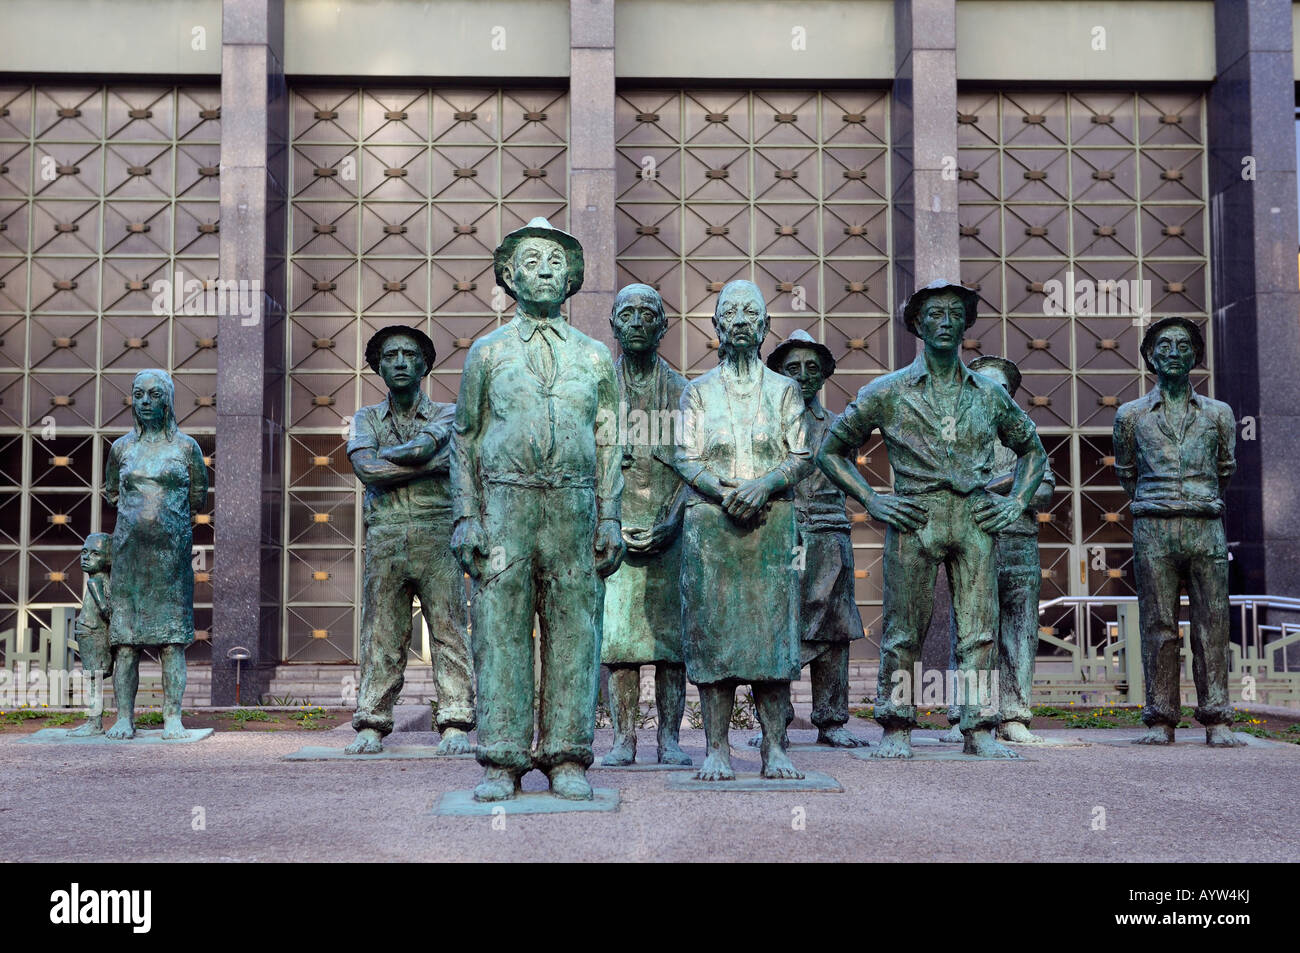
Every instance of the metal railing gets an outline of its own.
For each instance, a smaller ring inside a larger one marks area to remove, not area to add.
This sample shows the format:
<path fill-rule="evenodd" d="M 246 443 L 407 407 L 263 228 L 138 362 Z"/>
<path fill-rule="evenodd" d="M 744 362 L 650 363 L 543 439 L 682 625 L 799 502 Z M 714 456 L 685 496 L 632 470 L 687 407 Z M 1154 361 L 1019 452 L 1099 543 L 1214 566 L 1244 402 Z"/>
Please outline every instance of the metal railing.
<path fill-rule="evenodd" d="M 1040 651 L 1045 642 L 1057 651 L 1036 658 L 1034 700 L 1050 704 L 1141 704 L 1145 701 L 1137 597 L 1067 596 L 1040 602 Z M 1300 650 L 1300 599 L 1266 595 L 1234 595 L 1229 598 L 1239 624 L 1230 646 L 1230 692 L 1235 703 L 1300 706 L 1300 665 L 1295 662 Z M 1184 702 L 1195 703 L 1189 623 L 1182 620 L 1180 628 L 1183 639 L 1181 692 Z M 1270 612 L 1294 617 L 1276 620 L 1268 618 Z M 1189 605 L 1185 595 L 1179 604 Z"/>

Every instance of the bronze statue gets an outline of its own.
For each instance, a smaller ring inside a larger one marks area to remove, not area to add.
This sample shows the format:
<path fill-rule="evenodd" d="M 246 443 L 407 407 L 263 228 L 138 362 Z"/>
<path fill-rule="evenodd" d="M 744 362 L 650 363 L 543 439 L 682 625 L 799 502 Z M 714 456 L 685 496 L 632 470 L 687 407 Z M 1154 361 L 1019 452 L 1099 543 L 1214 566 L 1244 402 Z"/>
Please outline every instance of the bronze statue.
<path fill-rule="evenodd" d="M 606 580 L 601 660 L 610 670 L 609 691 L 615 746 L 601 761 L 609 767 L 635 763 L 641 665 L 654 663 L 658 744 L 657 759 L 660 764 L 689 765 L 692 761 L 679 747 L 680 727 L 684 712 L 686 675 L 681 651 L 680 530 L 689 489 L 672 468 L 681 394 L 687 383 L 656 352 L 668 325 L 660 295 L 648 285 L 632 284 L 619 291 L 611 312 L 611 327 L 623 351 L 615 367 L 619 390 L 619 412 L 617 421 L 606 421 L 607 437 L 621 445 L 624 488 L 622 499 L 622 535 L 628 551 L 619 569 Z"/>
<path fill-rule="evenodd" d="M 834 747 L 865 747 L 869 742 L 847 730 L 849 715 L 848 681 L 850 642 L 864 637 L 864 628 L 855 599 L 854 564 L 845 494 L 816 466 L 794 488 L 800 548 L 801 638 L 801 665 L 809 667 L 813 699 L 811 720 L 818 730 L 817 743 Z M 802 330 L 796 330 L 770 353 L 766 361 L 769 368 L 795 380 L 800 385 L 810 449 L 815 456 L 825 436 L 832 417 L 817 398 L 826 380 L 835 373 L 836 363 L 830 350 Z M 757 747 L 762 736 L 755 736 L 749 743 Z"/>
<path fill-rule="evenodd" d="M 1009 527 L 995 534 L 999 618 L 997 631 L 999 738 L 1015 744 L 1041 744 L 1044 739 L 1028 730 L 1032 719 L 1032 686 L 1039 635 L 1038 606 L 1042 580 L 1038 543 L 1037 511 L 1050 504 L 1056 478 L 1048 467 L 1030 505 Z M 967 368 L 1000 384 L 1014 400 L 1023 378 L 1015 362 L 991 355 L 976 358 Z M 1000 445 L 995 448 L 995 476 L 986 487 L 989 492 L 1006 495 L 1014 484 L 1016 457 L 1012 450 Z M 945 740 L 961 742 L 959 708 L 951 707 L 948 716 L 953 728 Z M 951 627 L 952 667 L 956 668 L 956 624 Z"/>
<path fill-rule="evenodd" d="M 718 296 L 713 321 L 720 345 L 718 366 L 687 385 L 681 397 L 683 431 L 676 455 L 676 469 L 693 490 L 684 517 L 681 587 L 683 643 L 688 678 L 699 688 L 707 747 L 706 758 L 696 777 L 704 782 L 735 779 L 729 756 L 728 731 L 738 684 L 750 683 L 762 732 L 762 775 L 768 779 L 803 778 L 786 755 L 786 730 L 793 717 L 789 686 L 800 670 L 797 534 L 792 488 L 809 472 L 810 454 L 800 391 L 793 381 L 764 367 L 758 352 L 770 324 L 760 289 L 747 280 L 728 282 Z"/>
<path fill-rule="evenodd" d="M 89 688 L 87 721 L 69 734 L 76 736 L 98 735 L 103 733 L 104 679 L 112 674 L 113 662 L 109 632 L 112 550 L 112 538 L 106 533 L 91 533 L 85 539 L 80 556 L 80 566 L 85 576 L 85 589 L 80 610 L 74 623 L 78 654 L 82 663 L 82 678 Z"/>
<path fill-rule="evenodd" d="M 193 605 L 192 520 L 207 498 L 207 477 L 201 449 L 191 437 L 179 431 L 174 412 L 174 387 L 171 377 L 160 369 L 141 370 L 133 380 L 131 397 L 134 428 L 113 443 L 108 456 L 104 496 L 118 511 L 112 542 L 109 636 L 114 655 L 114 685 L 118 719 L 105 735 L 112 740 L 134 737 L 134 704 L 138 687 L 140 648 L 160 647 L 164 701 L 163 740 L 185 739 L 188 735 L 181 721 L 181 704 L 186 681 L 185 648 L 194 641 Z"/>
<path fill-rule="evenodd" d="M 947 566 L 956 619 L 959 684 L 970 685 L 981 672 L 992 672 L 998 612 L 994 535 L 1014 523 L 1029 505 L 1046 469 L 1047 457 L 1033 423 L 1000 385 L 967 369 L 958 354 L 964 331 L 976 320 L 977 294 L 956 283 L 938 280 L 913 293 L 903 312 L 907 329 L 924 340 L 924 349 L 909 366 L 871 381 L 832 424 L 817 460 L 833 482 L 862 503 L 873 517 L 887 524 L 884 555 L 884 625 L 875 716 L 886 732 L 872 757 L 911 758 L 910 732 L 916 723 L 916 687 L 909 681 L 933 612 L 933 587 L 939 564 Z M 999 721 L 998 711 L 966 691 L 961 698 L 960 726 L 966 752 L 981 757 L 1019 757 L 989 732 Z M 881 431 L 895 479 L 894 494 L 877 494 L 854 464 L 852 457 L 877 428 Z M 1014 483 L 1006 496 L 988 492 L 998 442 L 1017 453 Z"/>
<path fill-rule="evenodd" d="M 577 240 L 539 217 L 504 237 L 493 258 L 497 283 L 518 302 L 513 320 L 473 343 L 465 364 L 457 406 L 452 467 L 456 522 L 451 548 L 472 579 L 472 640 L 478 687 L 478 760 L 486 771 L 473 796 L 481 802 L 514 798 L 522 775 L 535 766 L 549 775 L 551 793 L 566 799 L 590 799 L 593 793 L 585 772 L 591 763 L 600 656 L 601 578 L 615 571 L 625 552 L 620 523 L 620 499 L 623 487 L 618 445 L 597 439 L 600 422 L 617 416 L 618 390 L 609 349 L 567 324 L 559 308 L 583 284 L 583 253 Z M 533 616 L 539 618 L 540 682 L 537 749 L 533 753 Z"/>
<path fill-rule="evenodd" d="M 467 754 L 471 749 L 467 733 L 476 723 L 463 574 L 450 549 L 452 506 L 449 472 L 455 405 L 431 401 L 419 387 L 436 359 L 434 344 L 422 331 L 395 324 L 377 331 L 366 344 L 366 361 L 388 386 L 388 396 L 380 403 L 361 408 L 355 415 L 347 452 L 357 477 L 365 486 L 363 511 L 366 533 L 361 632 L 361 678 L 353 724 L 359 735 L 344 751 L 350 755 L 381 752 L 383 738 L 393 730 L 393 709 L 402 689 L 412 628 L 412 599 L 417 596 L 433 642 L 433 664 L 438 695 L 437 726 L 442 735 L 437 754 Z"/>
<path fill-rule="evenodd" d="M 1193 672 L 1197 695 L 1196 717 L 1206 729 L 1206 744 L 1226 748 L 1244 743 L 1232 733 L 1233 710 L 1228 694 L 1229 642 L 1228 552 L 1222 519 L 1224 490 L 1235 469 L 1235 416 L 1228 404 L 1197 394 L 1190 384 L 1190 370 L 1204 358 L 1204 338 L 1194 321 L 1181 317 L 1169 317 L 1153 323 L 1143 337 L 1141 351 L 1147 367 L 1156 375 L 1158 387 L 1118 408 L 1113 429 L 1116 472 L 1132 502 L 1134 558 L 1146 699 L 1142 717 L 1149 730 L 1137 744 L 1172 744 L 1180 714 L 1180 591 L 1185 585 L 1189 597 Z"/>

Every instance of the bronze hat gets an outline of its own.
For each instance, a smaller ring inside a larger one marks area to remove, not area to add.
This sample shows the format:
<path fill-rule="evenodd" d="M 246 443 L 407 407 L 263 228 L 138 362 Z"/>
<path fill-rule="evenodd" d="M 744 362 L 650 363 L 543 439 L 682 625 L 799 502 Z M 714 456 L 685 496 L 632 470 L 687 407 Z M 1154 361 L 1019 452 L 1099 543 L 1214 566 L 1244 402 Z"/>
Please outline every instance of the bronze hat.
<path fill-rule="evenodd" d="M 905 306 L 903 315 L 906 328 L 916 336 L 920 336 L 916 327 L 916 319 L 923 301 L 932 296 L 950 291 L 959 295 L 963 301 L 966 321 L 965 326 L 968 330 L 977 319 L 978 293 L 960 284 L 944 279 L 938 279 L 918 289 L 910 296 Z"/>
<path fill-rule="evenodd" d="M 584 253 L 581 245 L 575 237 L 552 226 L 546 218 L 539 216 L 529 221 L 526 225 L 507 234 L 494 251 L 494 272 L 497 284 L 505 290 L 512 298 L 516 297 L 513 287 L 505 280 L 504 271 L 512 263 L 515 250 L 520 241 L 531 236 L 556 241 L 565 251 L 570 272 L 565 293 L 566 298 L 580 290 L 584 277 Z"/>
<path fill-rule="evenodd" d="M 424 357 L 426 365 L 426 374 L 433 368 L 436 358 L 436 352 L 432 340 L 420 329 L 399 325 L 391 325 L 380 329 L 371 336 L 367 342 L 365 352 L 365 360 L 375 373 L 380 373 L 379 363 L 385 341 L 396 333 L 406 335 L 417 341 Z"/>
<path fill-rule="evenodd" d="M 978 357 L 967 365 L 969 370 L 976 372 L 985 367 L 994 367 L 1002 371 L 1007 380 L 1010 395 L 1014 397 L 1022 382 L 1022 375 L 1017 365 L 1013 361 L 1000 356 L 988 355 Z"/>
<path fill-rule="evenodd" d="M 1205 351 L 1204 337 L 1198 325 L 1190 319 L 1180 316 L 1170 316 L 1156 321 L 1145 332 L 1141 343 L 1140 350 L 1148 370 L 1155 373 L 1156 369 L 1151 361 L 1150 354 L 1161 331 L 1173 325 L 1180 325 L 1187 329 L 1195 351 L 1195 361 L 1194 366 L 1202 363 Z"/>
<path fill-rule="evenodd" d="M 818 342 L 802 329 L 796 329 L 767 356 L 766 363 L 769 368 L 780 373 L 783 359 L 788 352 L 796 348 L 807 348 L 818 354 L 824 376 L 828 378 L 835 373 L 836 363 L 831 351 L 824 345 Z"/>

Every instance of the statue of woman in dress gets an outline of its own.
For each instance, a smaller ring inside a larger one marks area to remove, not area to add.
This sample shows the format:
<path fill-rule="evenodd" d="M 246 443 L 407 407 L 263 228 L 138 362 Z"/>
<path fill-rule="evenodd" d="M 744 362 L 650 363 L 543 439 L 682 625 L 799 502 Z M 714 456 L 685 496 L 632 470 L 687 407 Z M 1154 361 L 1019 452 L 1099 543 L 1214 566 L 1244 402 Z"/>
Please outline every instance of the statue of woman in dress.
<path fill-rule="evenodd" d="M 770 323 L 760 290 L 748 280 L 729 282 L 719 294 L 713 320 L 720 344 L 718 366 L 687 385 L 681 397 L 682 431 L 674 462 L 679 474 L 693 489 L 684 518 L 682 568 L 683 649 L 688 679 L 698 686 L 707 744 L 706 759 L 696 777 L 705 781 L 734 780 L 729 754 L 728 733 L 737 685 L 750 683 L 762 732 L 761 752 L 764 778 L 803 778 L 786 755 L 785 731 L 793 716 L 789 683 L 800 675 L 798 540 L 792 489 L 811 467 L 802 395 L 794 381 L 764 366 L 758 354 Z"/>
<path fill-rule="evenodd" d="M 200 447 L 191 437 L 179 431 L 174 412 L 174 387 L 171 377 L 161 369 L 139 371 L 132 385 L 131 400 L 134 429 L 114 442 L 109 453 L 104 491 L 107 502 L 117 508 L 111 576 L 109 639 L 114 655 L 114 686 L 118 718 L 106 736 L 114 740 L 134 737 L 134 704 L 138 686 L 140 649 L 145 646 L 160 648 L 164 701 L 164 741 L 186 738 L 181 720 L 181 702 L 186 681 L 185 648 L 194 641 L 192 546 L 192 519 L 207 497 L 207 476 Z"/>

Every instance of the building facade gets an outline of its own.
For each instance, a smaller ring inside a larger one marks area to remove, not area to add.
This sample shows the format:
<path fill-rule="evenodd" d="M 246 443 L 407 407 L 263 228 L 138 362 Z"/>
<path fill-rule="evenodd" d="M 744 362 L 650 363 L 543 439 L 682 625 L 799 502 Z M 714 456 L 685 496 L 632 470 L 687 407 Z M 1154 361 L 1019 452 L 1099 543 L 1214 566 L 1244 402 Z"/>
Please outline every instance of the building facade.
<path fill-rule="evenodd" d="M 130 423 L 124 396 L 136 369 L 161 365 L 176 377 L 178 418 L 208 454 L 213 497 L 195 527 L 199 640 L 190 657 L 213 659 L 213 702 L 234 697 L 230 647 L 249 647 L 254 672 L 285 662 L 356 659 L 362 537 L 359 490 L 343 451 L 352 411 L 382 395 L 360 356 L 369 332 L 391 322 L 423 326 L 439 350 L 430 395 L 452 401 L 470 343 L 511 315 L 490 258 L 501 235 L 539 214 L 579 236 L 587 253 L 587 284 L 568 306 L 573 324 L 606 341 L 614 291 L 633 280 L 657 287 L 671 317 L 663 355 L 689 377 L 713 365 L 712 299 L 728 279 L 751 278 L 764 290 L 777 339 L 802 326 L 833 350 L 839 367 L 824 400 L 836 412 L 870 379 L 911 361 L 916 346 L 897 313 L 916 284 L 951 275 L 979 291 L 981 316 L 964 343 L 967 355 L 1006 354 L 1025 371 L 1020 399 L 1038 425 L 1059 480 L 1054 504 L 1040 516 L 1044 597 L 1132 594 L 1129 520 L 1109 441 L 1114 408 L 1154 385 L 1137 352 L 1145 320 L 1182 313 L 1205 325 L 1210 349 L 1195 386 L 1232 404 L 1242 424 L 1228 519 L 1234 593 L 1300 593 L 1300 420 L 1294 17 L 1287 0 L 790 0 L 550 0 L 416 3 L 409 0 L 117 0 L 12 0 L 0 44 L 0 629 L 47 624 L 51 608 L 80 601 L 77 552 L 84 533 L 112 527 L 100 497 L 105 449 Z M 879 637 L 881 529 L 855 510 L 852 533 L 868 654 Z M 883 489 L 891 477 L 879 441 L 863 450 L 858 465 Z"/>

